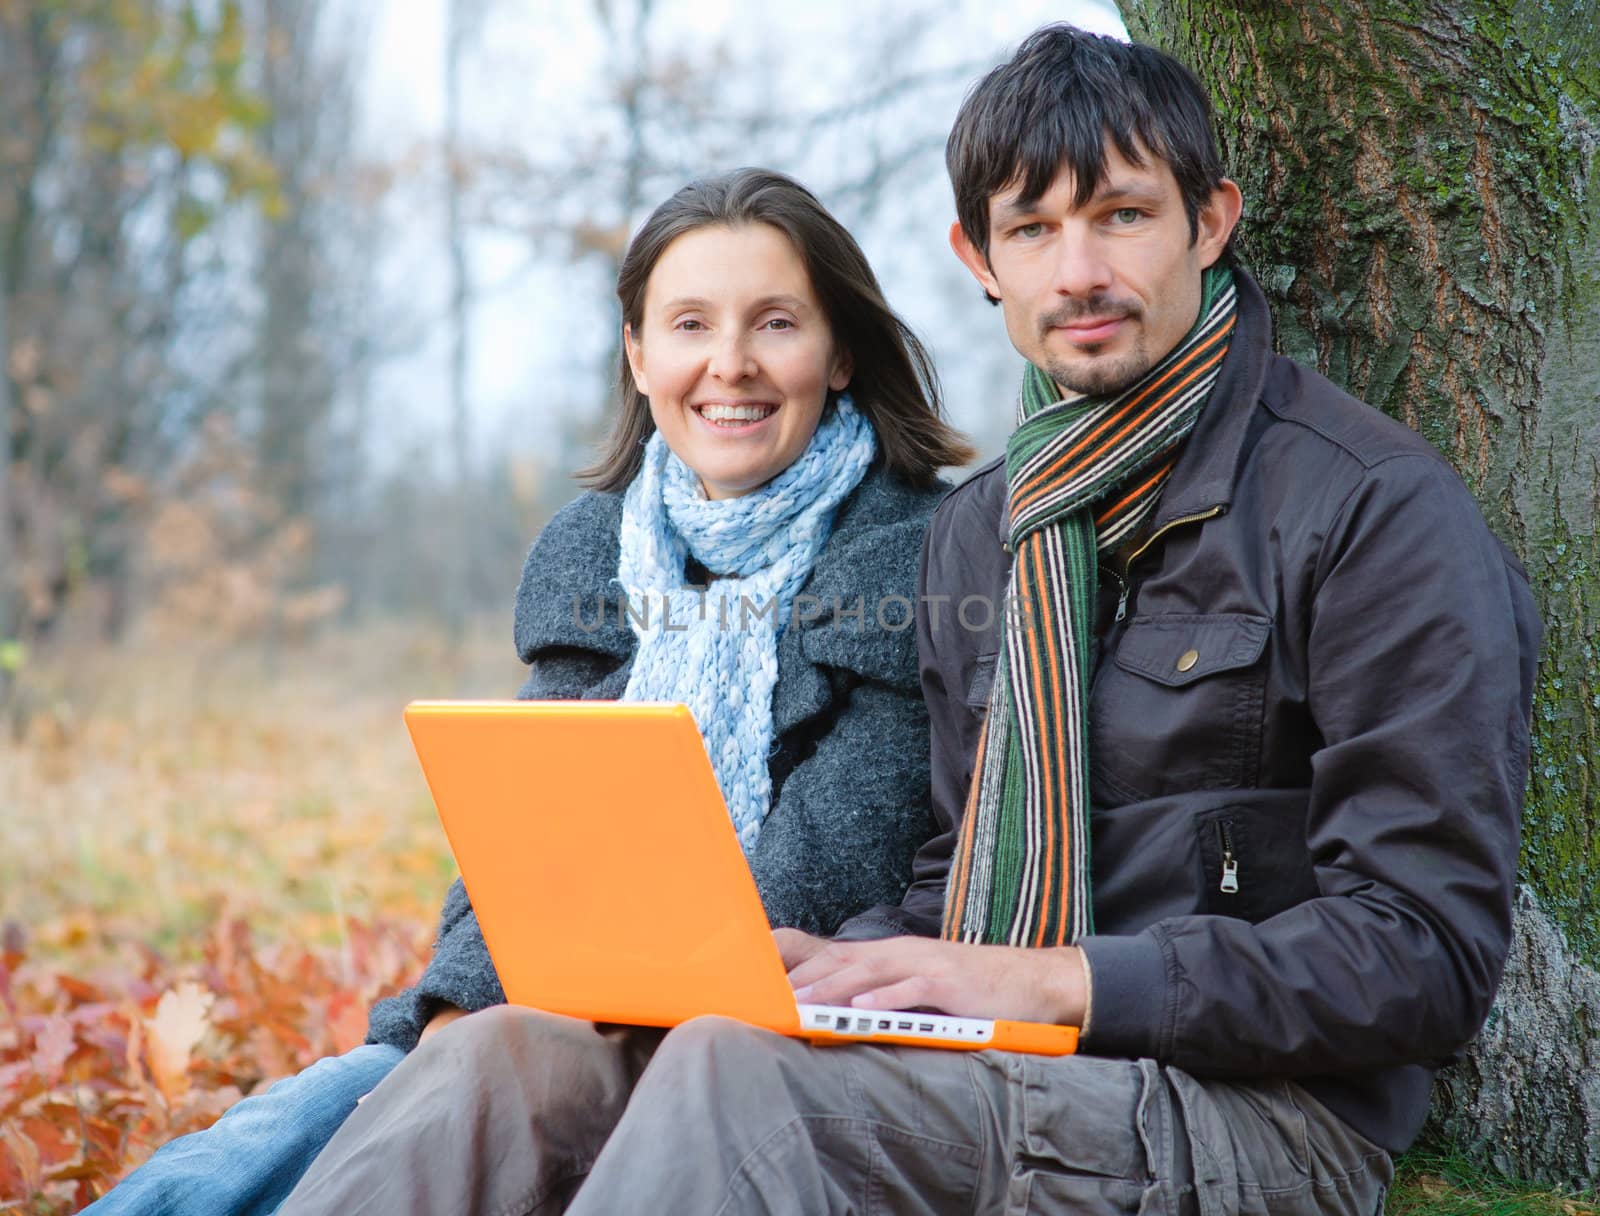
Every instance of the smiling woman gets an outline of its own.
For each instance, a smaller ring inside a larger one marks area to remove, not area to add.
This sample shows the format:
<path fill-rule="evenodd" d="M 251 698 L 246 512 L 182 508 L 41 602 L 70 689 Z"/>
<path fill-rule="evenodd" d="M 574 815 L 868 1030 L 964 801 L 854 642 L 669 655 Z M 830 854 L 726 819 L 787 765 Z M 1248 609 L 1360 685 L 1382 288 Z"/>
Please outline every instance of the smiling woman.
<path fill-rule="evenodd" d="M 617 286 L 626 330 L 618 383 L 621 410 L 603 461 L 587 475 L 594 488 L 557 513 L 531 547 L 517 596 L 516 645 L 530 668 L 524 698 L 684 702 L 692 711 L 771 925 L 825 934 L 867 907 L 897 900 L 910 879 L 912 854 L 929 833 L 929 730 L 905 616 L 884 617 L 883 604 L 911 602 L 923 529 L 944 488 L 937 471 L 969 460 L 970 450 L 941 418 L 932 370 L 920 345 L 888 306 L 856 242 L 802 186 L 774 172 L 745 170 L 686 186 L 655 211 L 631 242 Z M 97 1215 L 272 1212 L 368 1091 L 398 1067 L 355 1116 L 341 1142 L 363 1152 L 372 1115 L 420 1097 L 436 1113 L 452 1109 L 437 1089 L 417 1090 L 405 1059 L 424 1037 L 423 1058 L 461 1032 L 434 1037 L 445 1025 L 506 1000 L 469 899 L 459 881 L 447 895 L 433 959 L 415 987 L 373 1008 L 366 1046 L 314 1066 L 232 1109 L 211 1129 L 170 1143 L 93 1209 Z M 588 1122 L 618 1114 L 583 1086 L 552 1081 L 552 1093 Z M 312 1210 L 359 1211 L 364 1203 L 322 1189 L 353 1177 L 334 1163 L 322 1177 Z M 798 598 L 865 606 L 835 621 L 794 610 Z M 525 774 L 531 814 L 574 810 L 551 805 L 537 770 Z M 401 1116 L 406 1129 L 434 1139 L 431 1115 Z M 560 1078 L 571 1061 L 541 1060 L 542 1077 Z M 630 1059 L 648 1058 L 647 1035 L 625 1049 Z M 647 610 L 618 614 L 619 591 Z M 604 882 L 604 859 L 593 860 L 594 882 Z"/>

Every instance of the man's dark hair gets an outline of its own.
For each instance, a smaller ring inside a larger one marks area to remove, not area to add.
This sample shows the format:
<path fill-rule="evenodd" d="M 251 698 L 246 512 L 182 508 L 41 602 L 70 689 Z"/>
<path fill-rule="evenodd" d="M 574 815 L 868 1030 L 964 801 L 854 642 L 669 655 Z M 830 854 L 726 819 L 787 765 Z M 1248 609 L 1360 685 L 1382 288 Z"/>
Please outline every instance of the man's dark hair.
<path fill-rule="evenodd" d="M 964 437 L 944 420 L 936 372 L 925 348 L 887 302 L 867 260 L 852 236 L 805 187 L 783 174 L 758 168 L 746 168 L 688 183 L 655 209 L 631 240 L 620 269 L 617 287 L 623 322 L 639 334 L 648 280 L 661 256 L 677 237 L 707 226 L 769 225 L 788 237 L 804 265 L 836 345 L 848 353 L 853 364 L 849 388 L 854 403 L 872 423 L 885 465 L 915 485 L 933 485 L 940 468 L 966 464 L 974 454 Z M 623 491 L 641 468 L 644 441 L 655 431 L 647 399 L 637 389 L 624 351 L 617 367 L 618 414 L 598 463 L 576 474 L 579 480 L 599 490 Z"/>
<path fill-rule="evenodd" d="M 1062 168 L 1069 169 L 1076 186 L 1074 206 L 1084 206 L 1106 177 L 1106 139 L 1131 163 L 1142 166 L 1146 149 L 1173 171 L 1183 199 L 1193 241 L 1197 236 L 1197 215 L 1225 174 L 1216 145 L 1211 104 L 1195 76 L 1179 61 L 1153 47 L 1090 34 L 1063 22 L 1039 28 L 1022 43 L 1012 58 L 987 74 L 965 97 L 946 145 L 946 161 L 955 196 L 958 219 L 967 238 L 987 259 L 989 247 L 989 203 L 992 196 L 1018 182 L 1024 206 L 1043 197 Z"/>

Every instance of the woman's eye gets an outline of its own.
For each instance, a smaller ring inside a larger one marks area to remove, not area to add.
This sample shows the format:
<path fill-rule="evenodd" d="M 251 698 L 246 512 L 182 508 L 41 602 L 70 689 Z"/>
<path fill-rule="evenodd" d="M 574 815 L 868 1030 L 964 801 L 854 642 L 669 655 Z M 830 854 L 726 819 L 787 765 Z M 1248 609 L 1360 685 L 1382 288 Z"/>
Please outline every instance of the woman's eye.
<path fill-rule="evenodd" d="M 686 318 L 678 322 L 676 326 L 679 330 L 697 331 L 703 328 L 703 324 L 699 320 L 691 318 Z"/>
<path fill-rule="evenodd" d="M 788 318 L 777 317 L 769 319 L 765 324 L 765 327 L 770 329 L 787 330 L 794 328 L 794 322 Z"/>

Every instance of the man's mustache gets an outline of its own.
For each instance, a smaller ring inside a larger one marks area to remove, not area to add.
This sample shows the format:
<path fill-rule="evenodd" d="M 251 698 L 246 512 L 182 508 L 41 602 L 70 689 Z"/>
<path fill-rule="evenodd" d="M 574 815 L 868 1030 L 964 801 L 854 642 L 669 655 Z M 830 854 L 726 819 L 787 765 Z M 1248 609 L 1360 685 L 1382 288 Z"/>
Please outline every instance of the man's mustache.
<path fill-rule="evenodd" d="M 1107 296 L 1092 296 L 1085 300 L 1067 300 L 1041 316 L 1039 323 L 1043 332 L 1087 319 L 1108 320 L 1115 318 L 1137 318 L 1142 315 L 1142 309 L 1136 300 L 1120 300 Z"/>

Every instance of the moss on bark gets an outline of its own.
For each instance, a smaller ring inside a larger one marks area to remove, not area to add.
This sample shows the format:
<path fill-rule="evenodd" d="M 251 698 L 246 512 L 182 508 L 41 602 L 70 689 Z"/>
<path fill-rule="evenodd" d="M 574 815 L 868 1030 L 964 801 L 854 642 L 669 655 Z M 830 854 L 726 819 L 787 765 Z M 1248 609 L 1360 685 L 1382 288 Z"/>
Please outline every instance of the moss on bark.
<path fill-rule="evenodd" d="M 1536 696 L 1533 764 L 1525 822 L 1523 872 L 1580 960 L 1600 966 L 1600 851 L 1595 772 L 1600 763 L 1600 684 L 1594 675 L 1600 640 L 1600 478 L 1593 453 L 1600 448 L 1600 340 L 1600 184 L 1595 181 L 1596 116 L 1600 109 L 1600 4 L 1587 0 L 1556 3 L 1424 2 L 1191 5 L 1150 1 L 1124 6 L 1133 35 L 1164 46 L 1194 67 L 1216 102 L 1225 155 L 1247 198 L 1239 248 L 1273 302 L 1279 348 L 1417 429 L 1447 454 L 1480 498 L 1491 525 L 1525 558 L 1548 628 Z"/>

